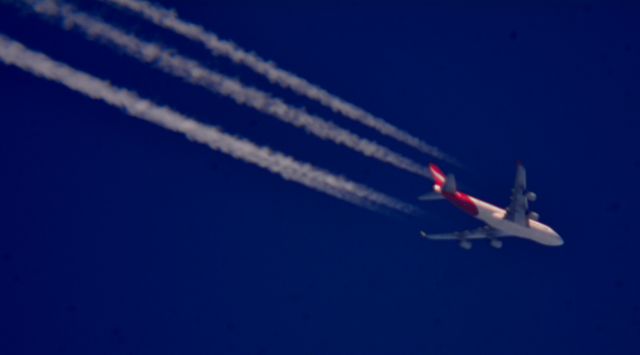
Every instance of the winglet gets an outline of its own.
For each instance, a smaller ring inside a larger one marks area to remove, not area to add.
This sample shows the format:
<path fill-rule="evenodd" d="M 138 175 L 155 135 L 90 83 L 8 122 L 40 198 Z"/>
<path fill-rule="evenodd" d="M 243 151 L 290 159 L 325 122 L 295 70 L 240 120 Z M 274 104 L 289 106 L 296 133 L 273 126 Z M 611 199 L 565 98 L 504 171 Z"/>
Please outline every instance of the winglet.
<path fill-rule="evenodd" d="M 439 167 L 434 164 L 429 164 L 429 169 L 432 177 L 436 184 L 437 185 L 441 187 L 445 184 L 446 180 L 445 174 L 443 172 Z"/>

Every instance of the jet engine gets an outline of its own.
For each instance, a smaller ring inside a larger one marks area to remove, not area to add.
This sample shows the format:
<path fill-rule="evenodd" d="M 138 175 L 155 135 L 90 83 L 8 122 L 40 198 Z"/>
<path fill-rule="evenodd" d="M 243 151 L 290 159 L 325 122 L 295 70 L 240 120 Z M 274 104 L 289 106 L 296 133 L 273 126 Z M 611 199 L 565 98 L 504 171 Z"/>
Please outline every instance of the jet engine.
<path fill-rule="evenodd" d="M 537 196 L 533 191 L 532 193 L 531 191 L 526 194 L 526 198 L 531 202 L 532 202 L 536 201 L 537 197 Z"/>
<path fill-rule="evenodd" d="M 535 221 L 538 221 L 540 217 L 538 213 L 534 212 L 529 212 L 528 214 L 528 218 Z"/>

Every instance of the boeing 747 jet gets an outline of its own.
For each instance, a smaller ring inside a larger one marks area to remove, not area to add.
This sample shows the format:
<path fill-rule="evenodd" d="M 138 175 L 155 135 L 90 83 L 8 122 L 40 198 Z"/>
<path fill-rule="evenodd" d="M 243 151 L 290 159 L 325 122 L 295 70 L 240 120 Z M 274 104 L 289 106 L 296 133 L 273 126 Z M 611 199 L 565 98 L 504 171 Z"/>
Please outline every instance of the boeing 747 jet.
<path fill-rule="evenodd" d="M 465 194 L 457 190 L 456 181 L 453 175 L 445 175 L 435 164 L 430 164 L 429 169 L 435 183 L 433 187 L 434 192 L 420 196 L 419 199 L 426 200 L 446 199 L 461 210 L 484 222 L 485 226 L 476 229 L 444 234 L 428 234 L 422 230 L 420 233 L 422 237 L 432 240 L 457 240 L 462 248 L 467 250 L 472 248 L 472 240 L 489 239 L 491 247 L 502 248 L 502 237 L 517 237 L 527 239 L 548 246 L 560 246 L 564 243 L 562 238 L 550 227 L 538 221 L 540 215 L 529 210 L 529 202 L 536 201 L 536 194 L 526 189 L 526 171 L 522 164 L 518 163 L 514 187 L 512 193 L 510 205 L 505 209 L 500 208 Z"/>

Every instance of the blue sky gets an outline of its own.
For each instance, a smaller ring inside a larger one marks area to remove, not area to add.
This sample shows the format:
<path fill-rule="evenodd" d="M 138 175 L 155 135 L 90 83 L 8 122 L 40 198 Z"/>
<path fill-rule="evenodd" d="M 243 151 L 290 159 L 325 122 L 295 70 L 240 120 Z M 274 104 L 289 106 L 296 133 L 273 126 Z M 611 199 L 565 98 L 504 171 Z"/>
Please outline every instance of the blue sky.
<path fill-rule="evenodd" d="M 289 182 L 63 88 L 10 67 L 1 65 L 0 193 L 0 354 L 466 354 L 637 354 L 640 325 L 639 243 L 636 225 L 640 158 L 638 154 L 640 56 L 638 6 L 580 2 L 558 5 L 478 5 L 311 4 L 160 1 L 185 17 L 395 124 L 461 160 L 462 168 L 435 161 L 454 174 L 466 193 L 506 206 L 518 158 L 528 167 L 530 188 L 539 195 L 533 209 L 566 239 L 562 248 L 546 248 L 526 241 L 508 240 L 499 252 L 480 242 L 468 253 L 451 243 L 431 243 L 418 237 L 419 228 L 440 233 L 479 225 L 444 202 L 422 204 L 425 216 L 415 219 L 378 215 Z M 364 157 L 176 79 L 3 3 L 0 7 L 0 32 L 55 58 L 204 121 L 416 204 L 415 196 L 430 190 L 430 182 Z M 92 1 L 75 4 L 146 39 L 160 42 L 205 64 L 390 147 L 426 165 L 433 160 L 279 87 L 223 58 L 212 58 L 203 48 L 127 14 Z"/>

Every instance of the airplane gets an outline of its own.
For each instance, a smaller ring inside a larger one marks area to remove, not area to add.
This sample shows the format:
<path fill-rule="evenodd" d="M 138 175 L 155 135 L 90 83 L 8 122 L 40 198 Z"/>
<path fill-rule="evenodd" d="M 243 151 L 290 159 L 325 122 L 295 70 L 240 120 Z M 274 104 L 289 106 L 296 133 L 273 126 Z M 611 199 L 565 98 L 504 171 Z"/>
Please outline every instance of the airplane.
<path fill-rule="evenodd" d="M 501 248 L 503 244 L 501 238 L 508 237 L 517 237 L 527 239 L 548 246 L 560 246 L 565 243 L 558 233 L 548 226 L 539 222 L 539 214 L 529 210 L 529 203 L 535 201 L 537 197 L 535 193 L 527 190 L 526 181 L 526 171 L 522 163 L 518 161 L 515 182 L 509 206 L 505 210 L 465 194 L 457 190 L 455 175 L 445 175 L 440 168 L 433 164 L 429 164 L 429 169 L 434 182 L 433 188 L 434 192 L 421 195 L 419 199 L 425 201 L 440 200 L 445 199 L 466 213 L 484 222 L 485 226 L 476 229 L 444 234 L 429 234 L 420 230 L 421 237 L 432 240 L 458 240 L 461 248 L 468 250 L 472 248 L 472 240 L 488 239 L 492 247 Z"/>

